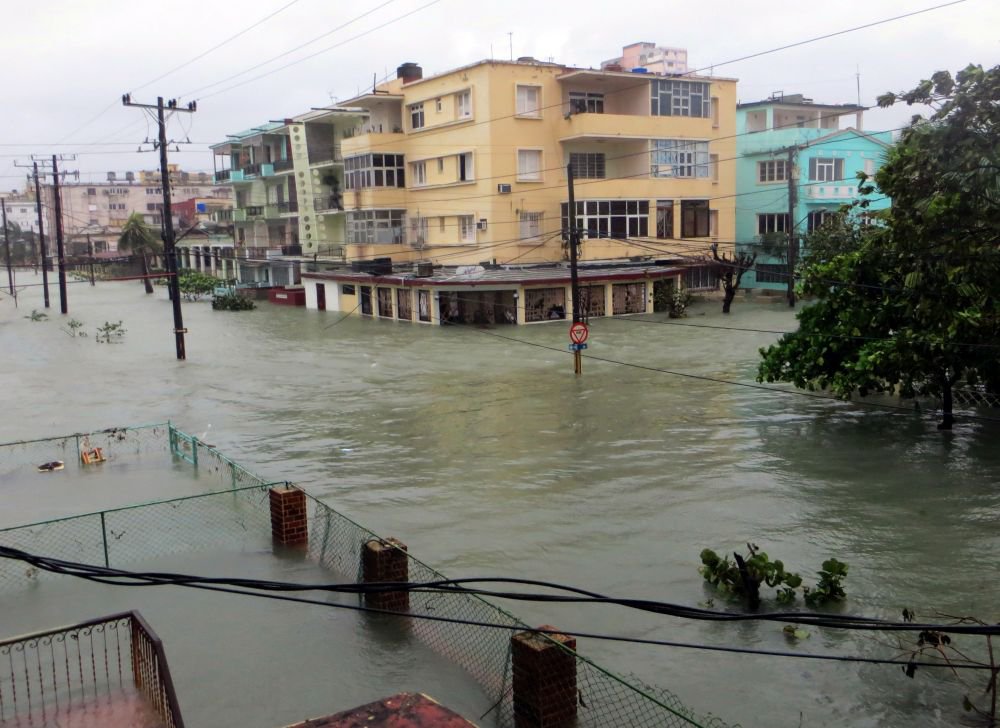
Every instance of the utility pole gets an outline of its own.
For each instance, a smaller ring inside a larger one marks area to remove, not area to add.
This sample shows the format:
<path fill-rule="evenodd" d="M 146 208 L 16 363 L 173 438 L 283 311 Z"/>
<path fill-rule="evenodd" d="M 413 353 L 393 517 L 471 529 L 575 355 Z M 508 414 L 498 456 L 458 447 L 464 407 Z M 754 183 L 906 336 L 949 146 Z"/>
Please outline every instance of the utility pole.
<path fill-rule="evenodd" d="M 92 287 L 95 286 L 95 267 L 94 262 L 95 252 L 93 244 L 89 233 L 87 233 L 87 240 L 89 261 L 90 277 L 90 283 Z"/>
<path fill-rule="evenodd" d="M 65 263 L 65 255 L 62 222 L 60 184 L 57 155 L 52 154 L 52 163 L 55 225 L 56 231 L 58 266 L 58 277 L 61 313 L 66 315 L 68 311 L 67 289 Z"/>
<path fill-rule="evenodd" d="M 132 103 L 130 94 L 125 93 L 122 98 L 124 106 L 148 109 L 157 109 L 158 141 L 154 146 L 159 149 L 163 203 L 162 217 L 163 225 L 164 253 L 173 312 L 176 354 L 178 360 L 186 360 L 185 340 L 184 336 L 187 331 L 183 325 L 183 320 L 179 287 L 177 256 L 174 237 L 170 194 L 165 115 L 165 106 L 163 97 L 158 97 L 156 105 Z M 185 107 L 178 107 L 176 100 L 171 99 L 165 104 L 172 112 L 194 113 L 197 109 L 196 102 L 191 102 Z"/>
<path fill-rule="evenodd" d="M 6 250 L 6 263 L 8 275 L 9 287 L 10 295 L 14 298 L 15 294 L 13 276 L 11 261 L 11 247 L 7 222 L 5 198 L 0 198 L 0 210 L 2 210 L 2 221 L 4 234 L 4 238 Z"/>
<path fill-rule="evenodd" d="M 42 201 L 41 196 L 37 162 L 32 162 L 36 199 L 36 207 L 38 222 L 38 232 L 41 260 L 42 258 L 42 270 L 44 305 L 45 308 L 50 308 L 50 300 L 48 283 L 47 264 L 47 249 L 43 229 L 43 222 Z"/>
<path fill-rule="evenodd" d="M 795 295 L 794 272 L 797 261 L 798 247 L 798 237 L 795 230 L 796 226 L 799 175 L 796 165 L 797 147 L 790 147 L 787 151 L 788 205 L 788 217 L 786 225 L 786 232 L 788 240 L 787 259 L 788 263 L 787 298 L 789 307 L 794 308 L 796 301 Z"/>
<path fill-rule="evenodd" d="M 579 235 L 575 203 L 574 176 L 572 164 L 567 164 L 568 195 L 568 218 L 571 273 L 571 293 L 572 319 L 574 324 L 583 320 L 580 310 L 580 296 L 578 274 L 578 255 Z M 574 350 L 574 371 L 577 376 L 582 375 L 582 355 L 580 350 L 578 346 Z"/>

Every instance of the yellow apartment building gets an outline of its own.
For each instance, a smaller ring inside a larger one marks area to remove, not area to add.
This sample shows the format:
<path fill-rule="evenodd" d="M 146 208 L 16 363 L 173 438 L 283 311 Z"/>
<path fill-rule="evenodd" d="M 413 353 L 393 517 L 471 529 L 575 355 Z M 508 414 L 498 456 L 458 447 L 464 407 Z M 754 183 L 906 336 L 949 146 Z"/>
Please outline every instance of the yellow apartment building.
<path fill-rule="evenodd" d="M 343 230 L 346 261 L 386 257 L 397 263 L 432 261 L 437 265 L 526 264 L 566 260 L 564 233 L 568 215 L 567 166 L 573 167 L 577 219 L 582 232 L 581 261 L 668 257 L 675 261 L 701 257 L 713 242 L 730 249 L 735 238 L 736 79 L 571 68 L 524 58 L 515 62 L 487 60 L 425 78 L 416 63 L 401 64 L 395 79 L 341 104 L 345 113 L 361 111 L 360 123 L 345 131 L 340 144 L 343 157 Z"/>

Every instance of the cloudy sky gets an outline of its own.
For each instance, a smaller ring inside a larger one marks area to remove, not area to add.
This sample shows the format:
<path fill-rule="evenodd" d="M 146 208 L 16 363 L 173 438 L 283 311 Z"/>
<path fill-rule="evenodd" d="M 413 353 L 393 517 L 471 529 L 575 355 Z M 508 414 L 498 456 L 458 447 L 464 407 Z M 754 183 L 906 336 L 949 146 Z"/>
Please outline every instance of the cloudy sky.
<path fill-rule="evenodd" d="M 859 72 L 862 103 L 870 104 L 881 91 L 906 89 L 939 69 L 956 70 L 973 61 L 989 67 L 1000 63 L 1000 1 L 969 0 L 909 18 L 739 62 L 725 63 L 743 56 L 933 6 L 947 0 L 840 0 L 836 3 L 811 3 L 800 0 L 627 3 L 554 0 L 512 0 L 491 4 L 456 0 L 359 0 L 355 3 L 320 0 L 176 0 L 155 3 L 148 0 L 40 0 L 6 4 L 0 36 L 0 66 L 3 70 L 3 95 L 0 107 L 0 190 L 22 186 L 23 172 L 12 165 L 35 154 L 76 153 L 78 159 L 65 165 L 81 171 L 81 179 L 103 179 L 107 171 L 155 168 L 156 155 L 134 153 L 139 142 L 156 134 L 141 110 L 121 108 L 120 95 L 128 89 L 136 100 L 155 102 L 156 95 L 199 101 L 198 113 L 178 116 L 170 123 L 169 136 L 196 142 L 170 158 L 190 170 L 212 170 L 207 145 L 224 139 L 223 135 L 350 97 L 406 60 L 419 62 L 427 75 L 492 56 L 527 55 L 586 68 L 619 54 L 622 45 L 641 40 L 688 48 L 690 65 L 740 79 L 740 100 L 758 100 L 775 91 L 802 92 L 821 102 L 856 102 Z M 914 110 L 903 107 L 866 114 L 867 128 L 886 129 L 903 125 Z M 216 50 L 211 48 L 246 30 Z"/>

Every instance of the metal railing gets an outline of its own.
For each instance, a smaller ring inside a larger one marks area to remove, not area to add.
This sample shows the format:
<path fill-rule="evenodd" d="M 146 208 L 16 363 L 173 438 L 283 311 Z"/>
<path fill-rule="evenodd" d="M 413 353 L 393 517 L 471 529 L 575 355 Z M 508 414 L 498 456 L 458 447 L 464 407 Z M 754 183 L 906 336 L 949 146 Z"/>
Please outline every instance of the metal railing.
<path fill-rule="evenodd" d="M 245 165 L 242 169 L 245 176 L 255 175 L 259 175 L 261 172 L 261 163 L 255 163 L 253 164 Z"/>
<path fill-rule="evenodd" d="M 183 728 L 184 724 L 161 640 L 136 610 L 0 641 L 0 705 L 0 724 L 10 720 L 16 724 L 39 722 L 46 726 L 59 715 L 65 715 L 74 709 L 92 705 L 96 700 L 125 696 L 133 689 L 142 695 L 150 708 L 168 728 Z"/>
<path fill-rule="evenodd" d="M 218 170 L 214 173 L 215 181 L 220 182 L 230 180 L 231 170 L 227 169 L 225 170 Z"/>
<path fill-rule="evenodd" d="M 316 212 L 333 210 L 340 211 L 344 211 L 343 199 L 341 194 L 338 193 L 334 194 L 332 193 L 328 195 L 314 197 L 314 201 L 313 205 Z"/>
<path fill-rule="evenodd" d="M 293 200 L 289 201 L 286 201 L 274 203 L 275 206 L 279 214 L 295 213 L 298 212 L 298 202 Z"/>
<path fill-rule="evenodd" d="M 311 147 L 308 152 L 308 157 L 310 165 L 332 162 L 342 162 L 343 158 L 340 146 Z"/>
<path fill-rule="evenodd" d="M 279 160 L 272 163 L 273 169 L 275 173 L 287 171 L 293 169 L 293 160 Z"/>

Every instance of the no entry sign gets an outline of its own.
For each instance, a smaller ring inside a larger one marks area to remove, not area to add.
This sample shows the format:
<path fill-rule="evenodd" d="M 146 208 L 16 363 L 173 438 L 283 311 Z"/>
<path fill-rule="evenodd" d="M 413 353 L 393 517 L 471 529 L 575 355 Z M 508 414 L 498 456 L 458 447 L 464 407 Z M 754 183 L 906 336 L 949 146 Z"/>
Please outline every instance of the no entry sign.
<path fill-rule="evenodd" d="M 571 341 L 575 344 L 582 344 L 587 341 L 589 334 L 588 326 L 582 322 L 574 322 L 570 328 L 569 332 Z"/>

